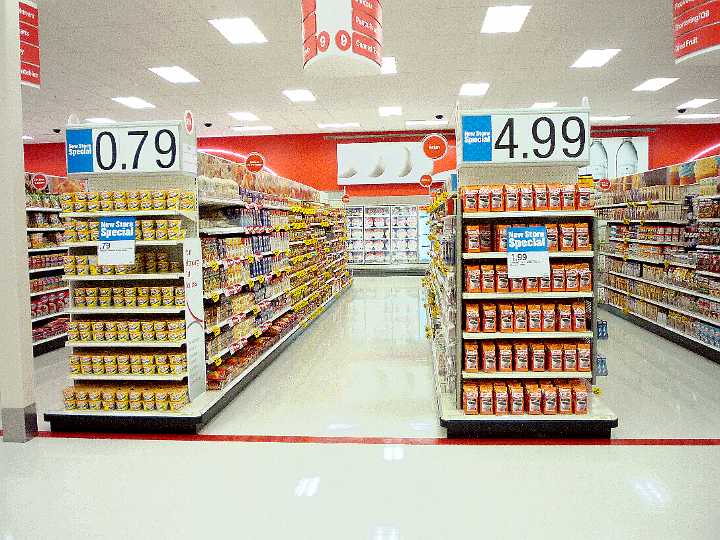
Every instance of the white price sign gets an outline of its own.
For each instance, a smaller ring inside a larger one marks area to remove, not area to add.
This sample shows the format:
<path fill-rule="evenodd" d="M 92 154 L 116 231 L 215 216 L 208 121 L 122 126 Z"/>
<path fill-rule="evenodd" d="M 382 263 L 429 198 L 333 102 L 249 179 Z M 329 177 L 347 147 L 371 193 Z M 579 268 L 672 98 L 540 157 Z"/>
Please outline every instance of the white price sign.
<path fill-rule="evenodd" d="M 542 111 L 530 109 L 514 111 L 463 113 L 460 120 L 458 138 L 462 143 L 462 163 L 510 164 L 514 165 L 569 164 L 585 165 L 589 160 L 590 126 L 588 109 L 554 109 L 550 111 Z"/>
<path fill-rule="evenodd" d="M 188 169 L 188 164 L 196 163 L 192 156 L 196 153 L 196 135 L 187 133 L 182 127 L 180 122 L 150 122 L 106 125 L 80 126 L 68 126 L 66 133 L 66 157 L 68 174 L 119 174 L 196 172 Z"/>
<path fill-rule="evenodd" d="M 546 277 L 550 276 L 550 267 L 547 237 L 547 231 L 545 227 L 513 227 L 508 229 L 508 253 L 507 258 L 509 278 Z"/>

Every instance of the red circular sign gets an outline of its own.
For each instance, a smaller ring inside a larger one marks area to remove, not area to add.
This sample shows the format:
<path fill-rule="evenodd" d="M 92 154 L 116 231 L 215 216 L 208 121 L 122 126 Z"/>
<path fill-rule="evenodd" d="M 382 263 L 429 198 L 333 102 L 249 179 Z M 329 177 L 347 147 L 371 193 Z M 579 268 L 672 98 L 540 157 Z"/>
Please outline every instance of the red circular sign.
<path fill-rule="evenodd" d="M 423 151 L 427 157 L 433 160 L 438 160 L 444 157 L 448 150 L 448 141 L 441 135 L 437 134 L 433 134 L 426 137 L 423 141 Z"/>
<path fill-rule="evenodd" d="M 42 174 L 37 174 L 32 177 L 32 184 L 34 188 L 41 191 L 46 189 L 48 184 L 48 180 L 46 176 Z"/>
<path fill-rule="evenodd" d="M 601 191 L 609 191 L 611 188 L 611 181 L 608 179 L 601 179 L 598 184 Z"/>
<path fill-rule="evenodd" d="M 318 34 L 317 41 L 317 47 L 320 52 L 325 52 L 328 50 L 330 43 L 330 37 L 327 31 L 323 31 Z"/>
<path fill-rule="evenodd" d="M 194 117 L 192 112 L 190 111 L 186 111 L 184 117 L 185 129 L 188 134 L 192 134 L 194 130 Z"/>
<path fill-rule="evenodd" d="M 247 156 L 245 165 L 248 170 L 249 171 L 254 173 L 262 171 L 265 165 L 264 158 L 261 154 L 254 152 Z"/>
<path fill-rule="evenodd" d="M 350 196 L 346 194 L 344 194 L 341 200 L 344 204 L 348 204 L 350 201 Z"/>
<path fill-rule="evenodd" d="M 433 179 L 431 175 L 424 175 L 420 178 L 419 182 L 421 186 L 425 188 L 429 188 L 432 184 L 433 183 Z"/>
<path fill-rule="evenodd" d="M 342 51 L 346 51 L 350 49 L 351 45 L 351 38 L 349 33 L 345 30 L 341 30 L 337 32 L 335 39 L 337 47 Z"/>

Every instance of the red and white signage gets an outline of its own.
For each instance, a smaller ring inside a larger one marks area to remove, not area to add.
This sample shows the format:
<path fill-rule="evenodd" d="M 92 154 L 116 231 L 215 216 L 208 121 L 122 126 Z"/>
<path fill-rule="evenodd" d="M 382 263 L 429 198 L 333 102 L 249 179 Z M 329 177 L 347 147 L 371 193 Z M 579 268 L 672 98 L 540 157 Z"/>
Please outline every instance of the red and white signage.
<path fill-rule="evenodd" d="M 675 17 L 673 23 L 674 45 L 674 55 L 677 63 L 690 58 L 707 53 L 714 50 L 720 50 L 720 0 L 674 0 L 674 13 Z"/>
<path fill-rule="evenodd" d="M 348 204 L 350 201 L 350 196 L 346 194 L 344 194 L 341 199 L 344 204 Z"/>
<path fill-rule="evenodd" d="M 21 83 L 30 86 L 39 87 L 41 83 L 41 79 L 40 64 L 41 66 L 39 35 L 39 12 L 36 4 L 27 0 L 19 1 L 19 27 L 20 49 L 21 58 L 20 61 L 20 73 Z"/>
<path fill-rule="evenodd" d="M 432 184 L 433 183 L 433 179 L 431 175 L 424 175 L 420 178 L 419 182 L 421 186 L 425 188 L 429 188 Z"/>
<path fill-rule="evenodd" d="M 598 182 L 598 186 L 600 190 L 606 192 L 606 191 L 610 191 L 611 187 L 611 181 L 608 179 L 602 179 Z"/>
<path fill-rule="evenodd" d="M 448 141 L 444 136 L 437 134 L 433 134 L 427 136 L 423 141 L 423 151 L 427 157 L 433 160 L 438 160 L 443 158 L 446 154 L 448 150 Z"/>
<path fill-rule="evenodd" d="M 383 40 L 382 17 L 382 5 L 380 0 L 301 0 L 303 17 L 304 66 L 308 69 L 316 65 L 325 67 L 333 75 L 347 76 L 367 74 L 377 74 L 382 63 Z"/>
<path fill-rule="evenodd" d="M 262 171 L 265 165 L 264 158 L 261 154 L 255 152 L 251 153 L 247 156 L 245 166 L 249 172 L 256 173 Z"/>
<path fill-rule="evenodd" d="M 194 123 L 194 116 L 192 111 L 187 110 L 189 111 L 185 111 L 184 118 L 184 126 L 187 134 L 192 135 L 194 131 L 195 124 Z"/>
<path fill-rule="evenodd" d="M 43 174 L 34 174 L 31 181 L 33 187 L 38 190 L 42 191 L 46 189 L 48 185 L 48 181 L 47 177 Z"/>

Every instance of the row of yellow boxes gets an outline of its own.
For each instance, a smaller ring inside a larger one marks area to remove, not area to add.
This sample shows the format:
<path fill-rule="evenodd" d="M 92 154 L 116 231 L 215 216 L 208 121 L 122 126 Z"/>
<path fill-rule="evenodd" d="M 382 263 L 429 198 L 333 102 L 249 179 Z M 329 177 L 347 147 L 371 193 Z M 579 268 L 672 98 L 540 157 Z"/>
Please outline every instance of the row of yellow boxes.
<path fill-rule="evenodd" d="M 107 321 L 71 321 L 68 325 L 68 341 L 91 342 L 135 342 L 139 343 L 152 342 L 179 342 L 185 340 L 185 321 L 178 319 L 169 319 L 167 320 L 147 320 L 139 321 L 135 320 Z"/>
<path fill-rule="evenodd" d="M 70 355 L 69 359 L 70 373 L 76 375 L 171 375 L 180 375 L 187 373 L 187 353 L 169 354 L 158 352 L 148 352 L 140 354 L 118 354 L 107 351 L 99 351 L 92 354 L 78 354 Z"/>
<path fill-rule="evenodd" d="M 194 193 L 178 190 L 157 190 L 151 191 L 144 190 L 140 191 L 110 191 L 65 193 L 60 196 L 61 208 L 63 212 L 89 212 L 136 211 L 183 210 L 192 210 L 196 208 L 196 198 Z"/>
<path fill-rule="evenodd" d="M 63 394 L 65 410 L 82 410 L 155 411 L 178 411 L 189 403 L 188 390 L 186 384 L 164 384 L 160 386 L 149 386 L 142 389 L 129 384 L 118 386 L 117 383 L 102 385 L 78 385 L 64 389 Z"/>

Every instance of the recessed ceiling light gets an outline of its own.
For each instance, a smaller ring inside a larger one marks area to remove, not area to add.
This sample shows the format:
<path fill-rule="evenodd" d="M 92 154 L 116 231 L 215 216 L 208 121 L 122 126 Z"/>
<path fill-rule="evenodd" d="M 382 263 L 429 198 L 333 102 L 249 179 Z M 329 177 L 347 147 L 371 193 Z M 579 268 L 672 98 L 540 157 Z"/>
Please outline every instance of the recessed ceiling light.
<path fill-rule="evenodd" d="M 243 121 L 250 122 L 257 121 L 260 119 L 256 115 L 250 112 L 232 112 L 227 114 L 231 115 L 230 116 L 239 121 Z"/>
<path fill-rule="evenodd" d="M 482 26 L 481 33 L 510 33 L 519 32 L 523 25 L 527 16 L 533 6 L 514 5 L 512 6 L 499 6 L 489 7 Z"/>
<path fill-rule="evenodd" d="M 215 19 L 207 21 L 214 27 L 232 44 L 266 43 L 268 40 L 251 19 L 246 18 L 237 18 Z"/>
<path fill-rule="evenodd" d="M 147 68 L 152 72 L 171 83 L 178 84 L 184 84 L 201 82 L 198 79 L 183 68 L 179 66 L 170 66 L 168 67 L 163 67 Z"/>
<path fill-rule="evenodd" d="M 284 90 L 283 93 L 290 101 L 295 102 L 312 102 L 316 101 L 316 97 L 314 95 L 310 90 L 304 89 L 296 89 L 294 90 Z"/>
<path fill-rule="evenodd" d="M 439 126 L 444 126 L 448 124 L 448 120 L 411 120 L 406 122 L 406 127 Z"/>
<path fill-rule="evenodd" d="M 711 103 L 718 101 L 717 99 L 712 99 L 696 98 L 682 104 L 677 107 L 679 109 L 695 109 L 700 108 Z"/>
<path fill-rule="evenodd" d="M 397 74 L 397 63 L 395 57 L 383 57 L 381 67 L 381 74 Z"/>
<path fill-rule="evenodd" d="M 536 109 L 556 108 L 555 107 L 559 104 L 556 102 L 538 102 L 533 104 L 531 108 Z"/>
<path fill-rule="evenodd" d="M 628 115 L 623 115 L 619 116 L 591 116 L 590 118 L 591 122 L 599 122 L 620 121 L 624 121 L 628 120 L 632 117 Z"/>
<path fill-rule="evenodd" d="M 236 126 L 232 127 L 232 130 L 239 132 L 264 131 L 272 131 L 275 129 L 271 126 L 264 125 L 260 125 L 256 126 Z"/>
<path fill-rule="evenodd" d="M 378 108 L 379 116 L 383 117 L 398 116 L 402 116 L 402 106 L 383 106 Z"/>
<path fill-rule="evenodd" d="M 152 109 L 156 106 L 140 98 L 136 97 L 117 97 L 112 99 L 113 101 L 134 109 Z"/>
<path fill-rule="evenodd" d="M 720 114 L 712 113 L 698 113 L 694 114 L 684 114 L 676 116 L 677 119 L 697 120 L 710 119 L 716 119 L 720 118 Z"/>
<path fill-rule="evenodd" d="M 356 122 L 351 122 L 347 123 L 317 123 L 318 128 L 323 129 L 339 129 L 358 128 L 362 126 Z"/>
<path fill-rule="evenodd" d="M 484 96 L 487 92 L 489 88 L 489 83 L 464 83 L 460 90 L 459 95 L 464 96 Z"/>
<path fill-rule="evenodd" d="M 22 140 L 34 140 L 34 137 L 26 135 L 23 135 L 22 138 Z"/>
<path fill-rule="evenodd" d="M 646 81 L 640 85 L 634 88 L 633 91 L 638 92 L 654 92 L 659 90 L 677 81 L 679 78 L 654 78 Z"/>
<path fill-rule="evenodd" d="M 94 117 L 92 118 L 87 118 L 84 120 L 88 123 L 99 124 L 113 124 L 117 122 L 109 118 L 98 117 Z"/>
<path fill-rule="evenodd" d="M 571 67 L 576 68 L 595 68 L 602 67 L 618 54 L 622 50 L 618 49 L 601 49 L 599 50 L 591 49 L 585 51 L 576 61 Z"/>

